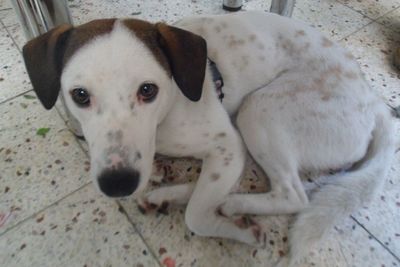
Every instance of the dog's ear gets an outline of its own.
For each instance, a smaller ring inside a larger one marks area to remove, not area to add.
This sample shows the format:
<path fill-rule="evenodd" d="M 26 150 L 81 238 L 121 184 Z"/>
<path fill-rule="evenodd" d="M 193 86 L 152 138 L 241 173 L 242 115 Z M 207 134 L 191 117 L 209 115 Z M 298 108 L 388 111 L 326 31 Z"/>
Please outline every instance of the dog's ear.
<path fill-rule="evenodd" d="M 161 23 L 157 23 L 156 26 L 159 33 L 159 42 L 161 47 L 168 59 L 174 79 L 180 89 L 185 96 L 192 101 L 198 101 L 201 97 L 205 73 L 207 58 L 207 47 L 206 42 L 202 37 L 187 31 Z"/>
<path fill-rule="evenodd" d="M 45 108 L 49 109 L 53 107 L 57 99 L 60 89 L 60 82 L 63 58 L 68 38 L 69 35 L 72 29 L 72 25 L 61 25 L 44 34 L 37 37 L 29 41 L 23 48 L 23 55 L 27 71 L 34 89 L 38 97 Z"/>

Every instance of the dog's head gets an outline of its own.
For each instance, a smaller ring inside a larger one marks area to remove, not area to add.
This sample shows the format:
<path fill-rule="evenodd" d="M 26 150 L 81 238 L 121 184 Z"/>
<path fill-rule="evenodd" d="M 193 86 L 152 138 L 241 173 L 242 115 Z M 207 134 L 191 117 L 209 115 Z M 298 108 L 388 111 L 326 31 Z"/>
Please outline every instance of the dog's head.
<path fill-rule="evenodd" d="M 192 101 L 198 101 L 201 96 L 206 64 L 207 51 L 204 39 L 192 33 L 160 23 L 154 24 L 132 19 L 124 20 L 107 19 L 94 21 L 77 27 L 62 25 L 28 42 L 23 49 L 25 64 L 34 89 L 42 104 L 48 109 L 53 107 L 60 92 L 63 94 L 67 107 L 80 123 L 90 149 L 91 165 L 91 176 L 102 192 L 111 197 L 127 196 L 144 189 L 150 177 L 155 149 L 156 132 L 157 128 L 172 106 L 180 93 Z"/>

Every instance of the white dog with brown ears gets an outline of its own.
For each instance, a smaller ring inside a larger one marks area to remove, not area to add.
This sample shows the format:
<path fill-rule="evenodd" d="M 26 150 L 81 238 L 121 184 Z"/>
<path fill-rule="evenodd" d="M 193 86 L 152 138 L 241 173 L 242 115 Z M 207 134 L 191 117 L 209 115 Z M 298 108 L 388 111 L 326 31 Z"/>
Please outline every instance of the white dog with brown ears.
<path fill-rule="evenodd" d="M 98 20 L 76 27 L 63 25 L 27 43 L 22 51 L 35 92 L 46 108 L 52 108 L 61 90 L 68 108 L 81 124 L 90 148 L 91 172 L 94 182 L 105 195 L 112 197 L 137 196 L 144 210 L 162 207 L 167 203 L 187 203 L 185 221 L 190 230 L 201 236 L 230 238 L 253 245 L 263 244 L 265 235 L 261 227 L 254 221 L 241 222 L 230 217 L 236 214 L 261 214 L 265 215 L 299 213 L 291 231 L 290 244 L 291 253 L 285 265 L 296 266 L 296 261 L 306 256 L 310 245 L 321 239 L 333 224 L 372 198 L 380 188 L 389 169 L 394 152 L 394 139 L 389 110 L 364 79 L 357 63 L 350 53 L 299 21 L 261 12 L 242 12 L 228 15 L 194 17 L 181 20 L 174 27 L 161 23 L 154 24 L 134 19 L 118 20 L 114 19 Z M 191 156 L 204 160 L 198 182 L 160 188 L 145 194 L 143 192 L 149 180 L 155 153 L 178 157 Z M 232 194 L 231 190 L 241 176 L 246 156 L 245 146 L 270 179 L 272 191 L 260 194 Z M 357 163 L 351 171 L 331 178 L 309 201 L 299 177 L 299 171 L 337 169 Z M 220 102 L 208 65 L 207 57 L 217 64 L 224 81 L 224 99 Z"/>

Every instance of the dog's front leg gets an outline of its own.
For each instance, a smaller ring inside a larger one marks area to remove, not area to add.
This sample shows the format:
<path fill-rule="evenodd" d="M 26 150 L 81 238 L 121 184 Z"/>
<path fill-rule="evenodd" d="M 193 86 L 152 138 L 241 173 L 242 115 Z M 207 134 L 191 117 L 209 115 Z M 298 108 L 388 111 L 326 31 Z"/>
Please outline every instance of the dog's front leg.
<path fill-rule="evenodd" d="M 188 228 L 195 233 L 201 236 L 219 237 L 233 239 L 253 245 L 260 245 L 265 239 L 260 227 L 252 219 L 245 222 L 241 219 L 235 221 L 220 215 L 218 208 L 230 191 L 240 177 L 244 167 L 245 157 L 245 151 L 241 139 L 232 127 L 231 133 L 221 134 L 217 141 L 213 140 L 213 146 L 207 151 L 203 161 L 202 171 L 190 199 L 186 210 L 185 219 Z"/>
<path fill-rule="evenodd" d="M 143 197 L 138 200 L 139 209 L 144 213 L 153 210 L 157 210 L 161 209 L 162 211 L 171 204 L 182 205 L 187 204 L 193 191 L 195 186 L 194 182 L 188 183 L 170 186 L 167 186 L 153 190 L 147 193 Z"/>

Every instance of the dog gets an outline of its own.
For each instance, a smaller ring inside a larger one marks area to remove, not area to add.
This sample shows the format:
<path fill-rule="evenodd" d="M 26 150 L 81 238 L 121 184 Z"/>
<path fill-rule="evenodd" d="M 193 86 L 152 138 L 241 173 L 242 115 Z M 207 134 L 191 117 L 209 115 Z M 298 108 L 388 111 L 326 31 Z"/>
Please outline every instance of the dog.
<path fill-rule="evenodd" d="M 89 146 L 91 162 L 91 176 L 101 192 L 110 197 L 135 196 L 143 210 L 158 209 L 167 203 L 186 204 L 185 221 L 188 228 L 198 235 L 233 239 L 252 245 L 259 245 L 265 242 L 265 231 L 253 220 L 242 221 L 230 218 L 237 214 L 273 215 L 299 213 L 291 230 L 290 241 L 290 255 L 283 264 L 287 266 L 296 266 L 296 262 L 306 256 L 310 246 L 322 239 L 333 224 L 373 198 L 382 185 L 394 154 L 394 131 L 390 119 L 390 111 L 364 79 L 357 62 L 350 53 L 302 22 L 272 14 L 257 12 L 240 12 L 236 14 L 192 17 L 180 20 L 173 26 L 162 23 L 155 24 L 135 19 L 108 19 L 96 20 L 80 26 L 62 25 L 28 42 L 23 49 L 25 64 L 34 89 L 44 108 L 53 108 L 59 94 L 63 95 L 67 107 L 80 123 Z M 150 177 L 155 153 L 177 157 L 191 156 L 202 160 L 202 170 L 197 182 L 163 187 L 143 194 Z M 271 192 L 256 194 L 238 194 L 230 193 L 244 169 L 246 149 L 270 178 Z M 299 176 L 300 171 L 338 169 L 353 164 L 352 170 L 326 179 L 326 184 L 309 201 Z M 223 100 L 216 89 L 209 66 L 208 59 L 215 63 L 223 79 Z"/>

